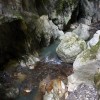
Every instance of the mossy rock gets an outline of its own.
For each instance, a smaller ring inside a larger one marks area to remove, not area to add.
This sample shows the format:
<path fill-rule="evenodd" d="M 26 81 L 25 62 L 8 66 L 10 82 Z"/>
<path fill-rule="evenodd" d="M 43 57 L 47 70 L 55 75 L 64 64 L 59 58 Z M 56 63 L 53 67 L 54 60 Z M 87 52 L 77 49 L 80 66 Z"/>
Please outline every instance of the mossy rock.
<path fill-rule="evenodd" d="M 97 72 L 94 76 L 94 82 L 97 89 L 98 90 L 100 90 L 100 72 Z"/>
<path fill-rule="evenodd" d="M 81 65 L 85 65 L 92 62 L 100 59 L 99 54 L 100 45 L 100 41 L 94 46 L 90 48 L 92 49 L 87 49 L 83 51 L 83 52 L 79 54 L 75 60 L 74 64 L 73 65 L 75 69 L 78 67 L 83 66 Z"/>
<path fill-rule="evenodd" d="M 73 33 L 69 33 L 73 35 L 68 35 L 70 36 L 66 35 L 62 38 L 61 42 L 58 46 L 56 50 L 57 53 L 60 58 L 64 61 L 69 63 L 73 63 L 77 55 L 82 52 L 82 51 L 86 49 L 86 44 L 84 40 L 80 39 L 79 38 L 78 36 Z"/>
<path fill-rule="evenodd" d="M 82 53 L 84 54 L 83 57 L 83 61 L 82 59 L 83 62 L 87 60 L 88 59 L 92 60 L 97 58 L 96 57 L 98 50 L 100 46 L 100 42 L 97 43 L 97 44 L 90 49 L 88 49 Z"/>

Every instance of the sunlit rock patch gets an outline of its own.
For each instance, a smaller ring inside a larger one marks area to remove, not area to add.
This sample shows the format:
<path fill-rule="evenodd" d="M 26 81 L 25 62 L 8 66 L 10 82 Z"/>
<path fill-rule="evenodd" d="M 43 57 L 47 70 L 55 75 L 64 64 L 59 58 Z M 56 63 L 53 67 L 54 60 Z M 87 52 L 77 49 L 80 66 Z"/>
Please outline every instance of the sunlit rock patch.
<path fill-rule="evenodd" d="M 55 99 L 60 100 L 61 98 L 65 99 L 65 93 L 68 93 L 67 88 L 64 83 L 61 79 L 50 79 L 50 76 L 47 77 L 47 78 L 40 82 L 40 84 L 39 89 L 41 93 L 42 91 L 43 95 L 43 100 L 57 100 Z"/>

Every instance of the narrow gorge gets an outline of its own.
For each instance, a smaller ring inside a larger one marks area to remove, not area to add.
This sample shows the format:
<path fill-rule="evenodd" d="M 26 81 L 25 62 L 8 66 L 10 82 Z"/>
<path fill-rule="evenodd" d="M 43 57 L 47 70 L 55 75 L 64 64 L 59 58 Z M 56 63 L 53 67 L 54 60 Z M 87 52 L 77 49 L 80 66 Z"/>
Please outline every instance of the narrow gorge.
<path fill-rule="evenodd" d="M 100 0 L 0 0 L 0 100 L 100 100 Z"/>

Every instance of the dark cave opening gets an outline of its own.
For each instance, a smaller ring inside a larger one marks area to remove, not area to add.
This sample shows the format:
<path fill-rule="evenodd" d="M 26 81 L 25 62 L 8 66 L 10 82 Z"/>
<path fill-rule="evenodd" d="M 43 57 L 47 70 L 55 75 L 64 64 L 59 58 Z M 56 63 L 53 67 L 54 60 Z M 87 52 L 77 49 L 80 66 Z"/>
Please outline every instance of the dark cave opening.
<path fill-rule="evenodd" d="M 22 25 L 22 23 L 23 25 L 22 20 L 15 20 L 11 22 L 7 22 L 1 25 L 0 26 L 0 35 L 1 33 L 0 38 L 0 42 L 1 40 L 0 45 L 0 66 L 4 64 L 4 63 L 9 61 L 9 59 L 15 58 L 15 59 L 20 57 L 22 55 L 26 53 L 25 46 L 26 35 L 25 34 L 25 30 L 23 30 Z"/>

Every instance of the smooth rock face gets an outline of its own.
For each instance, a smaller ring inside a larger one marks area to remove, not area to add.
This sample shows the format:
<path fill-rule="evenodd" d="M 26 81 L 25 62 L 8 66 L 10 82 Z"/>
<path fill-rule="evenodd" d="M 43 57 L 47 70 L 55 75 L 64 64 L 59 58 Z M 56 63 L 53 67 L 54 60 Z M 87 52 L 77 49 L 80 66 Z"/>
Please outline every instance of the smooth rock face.
<path fill-rule="evenodd" d="M 67 99 L 65 100 L 98 100 L 98 94 L 94 86 L 90 86 L 85 84 L 80 84 L 77 89 L 78 90 L 76 90 L 73 92 L 72 92 L 69 94 Z"/>
<path fill-rule="evenodd" d="M 43 15 L 43 16 L 40 17 L 40 19 L 38 19 L 37 30 L 36 31 L 38 38 L 38 40 L 39 38 L 41 42 L 41 38 L 44 37 L 44 42 L 46 42 L 45 44 L 47 47 L 50 43 L 52 37 L 54 40 L 61 35 L 65 34 L 63 32 L 62 30 L 61 32 L 55 24 L 54 25 L 52 21 L 49 21 L 48 16 Z"/>
<path fill-rule="evenodd" d="M 78 55 L 73 64 L 73 68 L 74 72 L 71 76 L 68 77 L 68 90 L 71 91 L 76 90 L 79 85 L 79 84 L 83 83 L 91 85 L 94 85 L 94 79 L 95 75 L 98 71 L 100 68 L 100 42 L 97 43 L 97 44 L 89 49 L 84 50 L 83 52 Z"/>
<path fill-rule="evenodd" d="M 87 65 L 87 64 L 92 62 L 95 61 L 100 60 L 100 41 L 94 46 L 90 48 L 92 49 L 87 49 L 83 51 L 83 52 L 79 54 L 75 60 L 75 63 L 74 61 L 73 65 L 75 71 L 77 69 L 83 65 Z"/>
<path fill-rule="evenodd" d="M 89 26 L 84 24 L 79 24 L 79 26 L 74 30 L 72 31 L 77 34 L 81 39 L 86 40 L 90 37 L 89 30 Z"/>
<path fill-rule="evenodd" d="M 78 86 L 82 83 L 89 84 L 90 85 L 94 85 L 94 77 L 96 73 L 97 73 L 99 68 L 100 68 L 100 61 L 98 60 L 99 61 L 95 61 L 85 65 L 77 67 L 74 67 L 74 73 L 68 77 L 68 90 L 71 91 L 76 90 Z"/>
<path fill-rule="evenodd" d="M 88 41 L 87 46 L 88 44 L 88 48 L 90 48 L 98 43 L 100 39 L 99 40 L 100 36 L 100 30 L 98 30 L 98 32 L 97 30 L 95 34 L 94 34 L 92 39 Z"/>
<path fill-rule="evenodd" d="M 79 38 L 76 34 L 69 32 L 67 35 L 67 32 L 64 36 L 60 37 L 61 41 L 61 42 L 58 46 L 56 50 L 56 51 L 58 55 L 61 59 L 61 60 L 69 63 L 73 63 L 73 62 L 78 54 L 82 52 L 82 51 L 86 49 L 86 44 L 84 40 L 80 39 Z"/>

